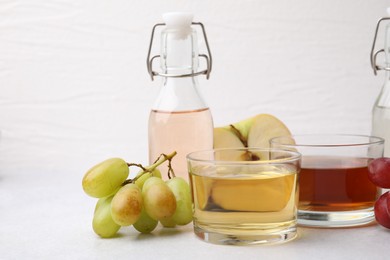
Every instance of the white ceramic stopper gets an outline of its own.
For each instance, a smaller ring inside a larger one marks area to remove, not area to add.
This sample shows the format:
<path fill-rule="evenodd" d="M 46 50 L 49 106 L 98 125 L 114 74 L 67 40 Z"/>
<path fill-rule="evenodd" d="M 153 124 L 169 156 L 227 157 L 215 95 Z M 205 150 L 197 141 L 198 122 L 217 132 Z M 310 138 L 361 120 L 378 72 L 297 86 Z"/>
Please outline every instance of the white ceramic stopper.
<path fill-rule="evenodd" d="M 193 15 L 192 13 L 180 12 L 169 12 L 171 13 L 167 13 L 163 14 L 163 19 L 168 29 L 169 28 L 182 29 L 190 27 L 193 20 Z"/>

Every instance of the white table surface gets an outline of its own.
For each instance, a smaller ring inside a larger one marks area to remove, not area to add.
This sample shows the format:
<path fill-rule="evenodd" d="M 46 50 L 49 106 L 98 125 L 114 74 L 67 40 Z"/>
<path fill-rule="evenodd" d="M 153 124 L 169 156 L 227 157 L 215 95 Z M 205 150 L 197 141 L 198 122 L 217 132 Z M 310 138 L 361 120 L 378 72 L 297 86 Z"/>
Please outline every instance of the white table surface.
<path fill-rule="evenodd" d="M 111 239 L 102 239 L 95 235 L 91 227 L 92 215 L 95 204 L 95 199 L 89 197 L 83 193 L 81 186 L 82 174 L 68 174 L 56 172 L 51 173 L 17 174 L 0 173 L 0 259 L 241 259 L 389 259 L 390 231 L 383 228 L 378 225 L 356 228 L 336 229 L 325 229 L 299 228 L 299 238 L 291 242 L 279 245 L 269 246 L 221 246 L 207 243 L 200 240 L 193 234 L 191 225 L 174 229 L 165 229 L 159 226 L 151 235 L 143 235 L 131 228 L 121 228 L 119 236 Z"/>

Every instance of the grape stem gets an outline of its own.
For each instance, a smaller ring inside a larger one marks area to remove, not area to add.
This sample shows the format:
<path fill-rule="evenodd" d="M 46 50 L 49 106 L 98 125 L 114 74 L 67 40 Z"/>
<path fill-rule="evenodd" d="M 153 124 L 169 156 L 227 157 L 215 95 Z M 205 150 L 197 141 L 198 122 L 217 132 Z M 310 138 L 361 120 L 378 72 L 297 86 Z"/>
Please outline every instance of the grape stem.
<path fill-rule="evenodd" d="M 170 179 L 176 177 L 173 169 L 171 163 L 171 159 L 169 159 L 168 162 L 168 178 Z M 171 173 L 172 175 L 174 177 L 171 177 Z M 166 157 L 166 155 L 163 156 Z"/>
<path fill-rule="evenodd" d="M 142 164 L 131 163 L 127 163 L 128 167 L 135 166 L 140 168 L 144 171 L 148 171 L 147 170 L 145 167 L 144 168 Z"/>
<path fill-rule="evenodd" d="M 142 164 L 128 163 L 127 164 L 129 167 L 134 166 L 141 168 L 144 172 L 135 177 L 136 178 L 126 180 L 122 185 L 123 186 L 130 183 L 133 183 L 144 174 L 149 172 L 151 173 L 159 166 L 163 163 L 168 160 L 168 176 L 170 180 L 171 178 L 171 173 L 175 178 L 175 175 L 171 165 L 172 158 L 178 153 L 175 151 L 170 154 L 166 155 L 167 154 L 161 154 L 152 165 L 145 167 Z"/>
<path fill-rule="evenodd" d="M 170 164 L 171 166 L 171 161 L 173 158 L 177 153 L 176 151 L 175 151 L 170 154 L 166 155 L 167 154 L 161 154 L 155 162 L 151 165 L 146 167 L 146 169 L 150 172 L 151 172 L 156 168 L 163 163 L 168 160 L 168 163 L 171 170 Z"/>

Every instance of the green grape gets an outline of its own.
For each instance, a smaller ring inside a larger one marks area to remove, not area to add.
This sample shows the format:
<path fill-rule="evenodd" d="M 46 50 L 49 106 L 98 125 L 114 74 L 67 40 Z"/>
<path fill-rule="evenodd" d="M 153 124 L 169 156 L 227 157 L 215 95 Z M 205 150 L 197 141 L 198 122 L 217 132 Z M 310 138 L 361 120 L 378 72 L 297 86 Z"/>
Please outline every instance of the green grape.
<path fill-rule="evenodd" d="M 110 198 L 111 200 L 113 196 L 109 196 L 111 197 L 107 197 L 98 199 L 98 200 L 95 207 L 94 211 L 94 215 L 96 213 L 101 206 L 105 204 L 106 199 Z"/>
<path fill-rule="evenodd" d="M 155 177 L 157 177 L 161 179 L 162 177 L 161 173 L 159 169 L 155 168 L 152 172 L 152 176 Z"/>
<path fill-rule="evenodd" d="M 111 203 L 111 214 L 114 221 L 119 225 L 124 226 L 128 226 L 134 224 L 139 218 L 141 214 L 143 207 L 143 201 L 141 191 L 139 187 L 135 184 L 131 183 L 122 187 L 114 196 Z"/>
<path fill-rule="evenodd" d="M 149 177 L 145 182 L 143 186 L 142 191 L 143 192 L 149 189 L 150 186 L 161 183 L 165 183 L 164 182 L 161 178 L 155 177 Z"/>
<path fill-rule="evenodd" d="M 156 227 L 158 223 L 159 222 L 153 219 L 147 214 L 145 210 L 142 210 L 141 215 L 137 222 L 133 224 L 134 228 L 138 231 L 145 234 L 152 232 Z"/>
<path fill-rule="evenodd" d="M 83 188 L 85 193 L 93 197 L 101 198 L 106 197 L 113 194 L 127 178 L 129 174 L 129 169 L 127 163 L 123 160 L 119 158 L 111 158 L 100 163 L 95 166 L 88 171 L 84 176 L 82 183 Z"/>
<path fill-rule="evenodd" d="M 110 203 L 113 197 L 119 189 L 119 187 L 113 194 L 107 197 L 99 198 L 96 204 L 94 211 L 95 214 L 97 210 L 103 205 L 105 205 L 105 199 L 111 198 L 110 199 Z"/>
<path fill-rule="evenodd" d="M 172 217 L 172 219 L 176 224 L 181 225 L 186 225 L 191 222 L 193 218 L 192 211 L 192 204 L 191 193 L 190 188 L 188 184 L 184 179 L 179 177 L 176 177 L 171 179 L 166 182 L 168 186 L 172 191 L 176 199 L 176 203 L 177 205 L 176 210 Z"/>
<path fill-rule="evenodd" d="M 171 217 L 165 218 L 160 220 L 160 223 L 164 226 L 162 227 L 170 228 L 174 228 L 176 225 L 177 224 L 173 221 L 172 216 Z"/>
<path fill-rule="evenodd" d="M 144 184 L 147 179 L 153 176 L 155 177 L 162 178 L 161 173 L 156 167 L 152 172 L 148 172 L 140 171 L 137 175 L 138 179 L 134 182 L 141 188 L 139 189 L 142 189 Z M 140 176 L 141 175 L 143 176 Z M 138 177 L 139 176 L 141 177 Z"/>
<path fill-rule="evenodd" d="M 113 237 L 117 232 L 120 228 L 120 225 L 116 224 L 113 220 L 111 214 L 111 202 L 113 198 L 113 196 L 109 197 L 99 199 L 96 205 L 93 219 L 92 224 L 94 232 L 98 235 L 104 238 L 106 238 Z"/>
<path fill-rule="evenodd" d="M 145 181 L 142 192 L 142 197 L 143 195 L 145 209 L 147 213 L 151 218 L 156 220 L 160 220 L 164 218 L 167 218 L 173 215 L 176 209 L 176 200 L 174 195 L 165 182 L 161 179 L 157 177 L 151 177 Z"/>

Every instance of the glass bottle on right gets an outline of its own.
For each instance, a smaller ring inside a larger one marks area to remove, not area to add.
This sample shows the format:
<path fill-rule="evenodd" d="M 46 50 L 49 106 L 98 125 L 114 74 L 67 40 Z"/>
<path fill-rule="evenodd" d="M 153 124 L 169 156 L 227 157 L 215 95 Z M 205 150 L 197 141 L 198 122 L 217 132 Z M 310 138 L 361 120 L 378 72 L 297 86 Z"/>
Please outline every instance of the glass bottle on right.
<path fill-rule="evenodd" d="M 374 39 L 371 51 L 371 65 L 374 71 L 374 74 L 377 75 L 377 70 L 385 70 L 385 80 L 383 86 L 377 99 L 376 100 L 372 110 L 372 135 L 384 138 L 385 142 L 384 156 L 390 157 L 390 22 L 390 8 L 387 8 L 388 16 L 380 19 L 377 23 Z M 379 30 L 381 24 L 387 22 L 385 29 L 385 39 L 384 48 L 375 51 L 375 45 Z M 378 54 L 385 55 L 385 60 L 384 64 L 379 65 L 376 61 Z"/>

